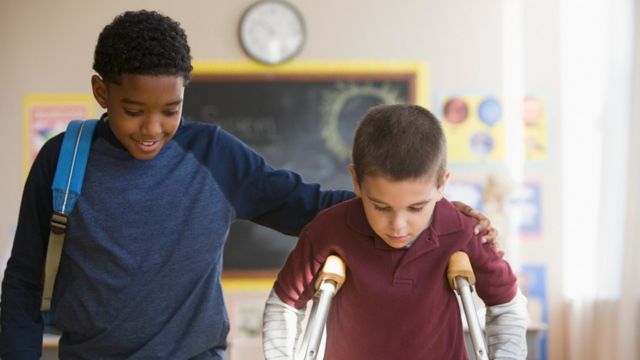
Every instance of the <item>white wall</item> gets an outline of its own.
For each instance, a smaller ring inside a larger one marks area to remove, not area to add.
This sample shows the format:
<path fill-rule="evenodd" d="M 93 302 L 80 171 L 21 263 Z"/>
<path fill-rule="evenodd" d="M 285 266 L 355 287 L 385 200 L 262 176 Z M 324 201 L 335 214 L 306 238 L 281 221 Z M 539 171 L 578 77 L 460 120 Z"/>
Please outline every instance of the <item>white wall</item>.
<path fill-rule="evenodd" d="M 0 159 L 2 174 L 0 221 L 0 256 L 3 267 L 12 243 L 11 233 L 16 221 L 23 181 L 21 105 L 24 95 L 32 93 L 89 93 L 93 49 L 99 32 L 115 15 L 125 10 L 143 8 L 157 9 L 181 22 L 188 34 L 193 57 L 198 60 L 247 60 L 237 40 L 236 29 L 241 13 L 253 0 L 115 1 L 41 1 L 4 1 L 0 3 L 0 78 L 3 82 L 0 92 L 0 116 L 3 126 Z M 431 70 L 431 88 L 434 96 L 464 93 L 500 96 L 503 89 L 503 4 L 501 0 L 467 1 L 404 0 L 400 1 L 380 0 L 291 0 L 305 16 L 308 40 L 298 60 L 415 60 L 429 62 Z M 526 177 L 540 180 L 544 196 L 543 239 L 521 243 L 521 261 L 545 264 L 548 268 L 548 289 L 551 307 L 551 318 L 549 342 L 551 359 L 561 359 L 563 352 L 562 317 L 560 313 L 561 265 L 559 184 L 557 155 L 559 90 L 558 9 L 554 0 L 524 1 L 524 44 L 525 91 L 549 98 L 551 154 L 548 162 L 526 168 Z M 485 168 L 453 168 L 454 176 L 461 178 L 482 178 Z"/>

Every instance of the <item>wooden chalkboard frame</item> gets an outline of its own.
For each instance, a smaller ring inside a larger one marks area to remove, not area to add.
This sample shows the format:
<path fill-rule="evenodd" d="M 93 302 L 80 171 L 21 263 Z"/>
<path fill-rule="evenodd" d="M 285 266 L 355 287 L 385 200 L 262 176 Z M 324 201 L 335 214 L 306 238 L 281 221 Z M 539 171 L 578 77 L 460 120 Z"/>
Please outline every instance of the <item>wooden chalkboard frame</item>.
<path fill-rule="evenodd" d="M 412 61 L 321 61 L 291 62 L 283 65 L 275 66 L 264 65 L 253 62 L 239 61 L 193 61 L 192 81 L 198 81 L 202 79 L 235 79 L 239 81 L 250 79 L 262 79 L 266 81 L 276 78 L 284 78 L 291 77 L 302 80 L 312 80 L 320 78 L 351 79 L 372 79 L 405 77 L 409 76 L 414 79 L 415 103 L 429 108 L 431 95 L 429 84 L 429 68 L 427 63 Z"/>
<path fill-rule="evenodd" d="M 251 83 L 292 82 L 298 82 L 310 85 L 321 82 L 365 82 L 369 81 L 382 82 L 407 82 L 406 101 L 429 107 L 430 93 L 428 78 L 428 65 L 422 62 L 404 61 L 344 61 L 292 62 L 278 66 L 268 66 L 252 62 L 238 61 L 195 61 L 191 84 L 187 89 L 194 83 Z M 255 279 L 273 278 L 277 272 L 278 268 L 248 269 L 239 267 L 224 270 L 223 274 L 226 279 L 232 278 Z M 335 151 L 344 153 L 347 149 L 344 144 L 335 144 Z"/>

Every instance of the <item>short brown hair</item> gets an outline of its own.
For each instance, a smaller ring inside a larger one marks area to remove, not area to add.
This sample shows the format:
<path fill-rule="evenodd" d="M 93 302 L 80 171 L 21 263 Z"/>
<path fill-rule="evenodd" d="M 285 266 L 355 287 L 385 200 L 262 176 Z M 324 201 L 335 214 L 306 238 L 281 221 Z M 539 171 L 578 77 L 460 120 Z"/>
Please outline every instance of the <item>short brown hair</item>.
<path fill-rule="evenodd" d="M 360 121 L 354 137 L 352 156 L 355 172 L 360 183 L 365 176 L 380 176 L 387 177 L 393 180 L 402 180 L 420 178 L 424 176 L 434 176 L 439 187 L 446 171 L 446 139 L 439 121 L 431 112 L 421 106 L 408 104 L 394 104 L 392 105 L 378 105 L 371 108 Z"/>

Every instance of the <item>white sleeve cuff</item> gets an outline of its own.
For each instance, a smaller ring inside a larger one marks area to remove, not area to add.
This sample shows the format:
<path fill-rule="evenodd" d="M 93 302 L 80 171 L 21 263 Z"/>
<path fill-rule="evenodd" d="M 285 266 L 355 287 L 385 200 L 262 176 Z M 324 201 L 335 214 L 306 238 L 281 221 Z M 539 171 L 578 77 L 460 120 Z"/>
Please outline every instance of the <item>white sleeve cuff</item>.
<path fill-rule="evenodd" d="M 277 359 L 293 359 L 296 350 L 296 346 L 301 330 L 301 324 L 304 318 L 305 312 L 305 308 L 297 309 L 283 302 L 272 288 L 266 303 L 263 316 L 263 351 L 266 360 Z"/>
<path fill-rule="evenodd" d="M 489 355 L 491 359 L 525 359 L 527 355 L 527 351 L 526 332 L 528 323 L 527 300 L 519 288 L 514 298 L 510 301 L 504 304 L 487 307 L 486 320 L 486 329 Z"/>

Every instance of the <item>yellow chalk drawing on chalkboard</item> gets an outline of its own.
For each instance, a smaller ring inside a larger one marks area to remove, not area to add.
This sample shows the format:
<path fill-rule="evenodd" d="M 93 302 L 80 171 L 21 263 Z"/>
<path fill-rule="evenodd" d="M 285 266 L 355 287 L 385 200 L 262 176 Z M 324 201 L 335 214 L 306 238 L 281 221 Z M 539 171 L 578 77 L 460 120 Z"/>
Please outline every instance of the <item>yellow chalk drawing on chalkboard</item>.
<path fill-rule="evenodd" d="M 364 96 L 373 97 L 380 99 L 380 103 L 390 104 L 402 101 L 398 90 L 392 88 L 386 85 L 379 87 L 372 85 L 363 85 L 342 83 L 337 86 L 335 90 L 327 91 L 324 95 L 323 107 L 321 113 L 323 122 L 322 131 L 322 137 L 325 142 L 325 146 L 341 161 L 348 161 L 351 157 L 351 147 L 348 142 L 344 140 L 340 133 L 340 115 L 348 101 L 357 98 Z"/>

